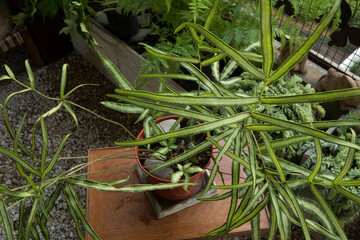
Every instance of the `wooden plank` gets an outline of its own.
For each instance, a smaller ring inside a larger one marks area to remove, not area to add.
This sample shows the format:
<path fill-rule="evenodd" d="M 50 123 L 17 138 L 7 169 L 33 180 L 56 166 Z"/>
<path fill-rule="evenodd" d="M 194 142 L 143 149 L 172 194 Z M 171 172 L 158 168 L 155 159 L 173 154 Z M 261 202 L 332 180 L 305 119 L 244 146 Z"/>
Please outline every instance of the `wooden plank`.
<path fill-rule="evenodd" d="M 133 85 L 134 84 L 139 72 L 144 58 L 135 51 L 125 42 L 119 39 L 107 30 L 99 23 L 92 19 L 91 29 L 91 33 L 101 47 L 96 49 L 100 51 L 100 52 L 114 63 L 119 69 L 127 80 Z M 87 42 L 76 32 L 72 37 L 73 46 L 78 52 L 102 73 L 115 83 L 111 75 L 101 62 L 96 51 L 88 46 Z M 157 91 L 157 84 L 153 84 L 157 80 L 149 80 L 142 89 L 149 91 Z M 183 91 L 185 90 L 173 81 L 170 80 L 166 82 L 177 91 Z"/>
<path fill-rule="evenodd" d="M 145 239 L 149 240 L 168 239 L 199 239 L 200 236 L 220 226 L 226 221 L 228 209 L 230 204 L 229 199 L 221 201 L 207 202 L 203 202 L 161 219 L 157 219 L 153 211 L 145 193 L 107 192 L 102 192 L 92 189 L 88 189 L 87 194 L 87 218 L 89 222 L 103 240 L 124 239 L 141 240 Z M 89 163 L 106 155 L 117 157 L 111 159 L 97 162 L 89 166 L 88 171 L 93 172 L 103 170 L 107 170 L 104 172 L 97 172 L 88 176 L 91 180 L 100 180 L 113 181 L 131 176 L 129 180 L 126 184 L 136 184 L 140 182 L 134 167 L 135 161 L 133 150 L 132 148 L 122 148 L 114 147 L 115 148 L 89 149 Z M 247 223 L 242 226 L 232 231 L 229 236 L 249 235 L 251 231 L 250 223 Z M 261 225 L 262 233 L 266 235 L 269 225 L 266 212 L 262 210 L 261 215 Z M 231 173 L 231 159 L 225 158 L 220 163 L 220 170 L 225 173 Z M 231 180 L 230 175 L 224 174 L 225 179 L 225 183 L 229 184 Z M 221 183 L 220 176 L 217 176 L 215 181 L 219 184 Z M 85 239 L 91 239 L 87 234 Z M 112 169 L 118 170 L 108 171 Z"/>

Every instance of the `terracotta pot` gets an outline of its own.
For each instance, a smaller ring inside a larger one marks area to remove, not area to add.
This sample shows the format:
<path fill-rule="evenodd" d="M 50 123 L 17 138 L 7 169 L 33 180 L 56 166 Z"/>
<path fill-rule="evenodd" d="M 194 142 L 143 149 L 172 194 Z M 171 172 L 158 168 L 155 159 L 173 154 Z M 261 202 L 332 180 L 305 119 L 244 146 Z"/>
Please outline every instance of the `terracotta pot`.
<path fill-rule="evenodd" d="M 200 172 L 190 177 L 190 183 L 198 183 L 198 185 L 192 185 L 188 186 L 188 193 L 182 187 L 172 188 L 174 189 L 156 190 L 154 191 L 157 196 L 164 198 L 168 200 L 175 201 L 183 200 L 192 196 L 198 191 L 201 186 L 205 172 Z M 151 174 L 150 173 L 147 177 L 148 182 L 152 184 L 167 183 L 171 183 L 170 180 L 160 178 Z M 144 172 L 148 175 L 148 172 L 143 166 L 138 157 L 139 146 L 135 146 L 135 154 L 137 162 Z M 166 116 L 155 120 L 155 124 L 169 119 L 178 119 L 180 116 Z M 144 129 L 138 135 L 137 139 L 144 139 Z M 209 161 L 205 167 L 205 169 L 208 167 L 211 161 L 211 158 L 209 158 Z M 180 183 L 184 182 L 182 178 L 179 182 Z M 188 121 L 185 118 L 184 121 Z M 213 152 L 214 147 L 212 147 Z"/>

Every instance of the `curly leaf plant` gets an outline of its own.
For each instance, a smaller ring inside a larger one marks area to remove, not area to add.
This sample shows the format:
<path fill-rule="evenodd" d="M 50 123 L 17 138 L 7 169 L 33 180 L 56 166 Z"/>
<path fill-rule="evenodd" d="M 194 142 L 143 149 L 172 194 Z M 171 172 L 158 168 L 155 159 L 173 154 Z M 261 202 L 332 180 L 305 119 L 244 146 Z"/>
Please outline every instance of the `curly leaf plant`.
<path fill-rule="evenodd" d="M 253 236 L 259 237 L 259 212 L 268 205 L 270 210 L 270 221 L 269 238 L 273 239 L 278 228 L 281 239 L 290 239 L 290 223 L 300 226 L 306 239 L 310 239 L 310 231 L 318 232 L 332 239 L 347 239 L 344 228 L 319 191 L 319 187 L 331 188 L 352 201 L 360 204 L 360 197 L 353 194 L 343 187 L 348 186 L 360 186 L 360 180 L 343 181 L 343 177 L 349 169 L 355 151 L 360 150 L 360 146 L 351 141 L 347 141 L 328 134 L 322 130 L 329 127 L 358 125 L 360 121 L 321 121 L 297 123 L 258 113 L 255 109 L 259 106 L 271 105 L 277 107 L 301 103 L 317 103 L 352 98 L 360 95 L 360 89 L 348 89 L 318 93 L 282 96 L 264 97 L 263 93 L 268 86 L 280 79 L 311 49 L 332 20 L 339 8 L 342 0 L 337 0 L 328 14 L 324 17 L 310 37 L 277 69 L 273 70 L 274 56 L 272 18 L 272 5 L 270 0 L 260 0 L 260 37 L 262 68 L 257 68 L 252 62 L 253 53 L 237 50 L 226 44 L 218 37 L 202 26 L 192 23 L 184 23 L 176 31 L 186 28 L 191 31 L 200 52 L 206 42 L 218 53 L 231 59 L 229 63 L 238 66 L 264 82 L 264 87 L 253 95 L 237 94 L 217 83 L 213 82 L 194 64 L 213 63 L 213 67 L 217 67 L 218 56 L 208 59 L 192 59 L 164 52 L 149 46 L 145 46 L 148 52 L 157 57 L 173 61 L 185 68 L 190 74 L 173 74 L 167 73 L 147 75 L 148 77 L 185 79 L 198 82 L 202 89 L 195 93 L 176 92 L 170 88 L 168 93 L 160 92 L 156 93 L 137 90 L 132 87 L 115 67 L 104 57 L 100 55 L 104 63 L 117 79 L 121 89 L 115 89 L 116 93 L 108 96 L 131 106 L 141 107 L 148 114 L 149 110 L 186 117 L 200 122 L 201 124 L 155 135 L 141 140 L 117 142 L 118 146 L 133 146 L 150 144 L 176 137 L 184 137 L 212 131 L 211 135 L 199 145 L 153 169 L 152 171 L 181 162 L 214 144 L 220 153 L 214 158 L 215 164 L 211 171 L 210 180 L 203 193 L 212 188 L 228 189 L 227 193 L 212 199 L 202 199 L 207 201 L 231 198 L 227 221 L 221 226 L 205 235 L 215 237 L 223 235 L 251 220 Z M 276 156 L 274 150 L 306 141 L 315 141 L 317 157 L 316 167 L 310 171 Z M 345 165 L 337 176 L 318 174 L 322 159 L 320 140 L 340 145 L 350 149 Z M 224 154 L 232 158 L 232 185 L 210 186 L 219 170 L 218 165 Z M 288 130 L 298 132 L 296 136 L 271 142 L 263 132 L 270 131 L 285 131 Z M 294 187 L 299 184 L 307 184 L 311 190 L 315 201 L 301 199 L 294 194 Z M 315 221 L 305 218 L 304 211 L 308 211 L 320 217 L 320 221 Z M 239 182 L 240 165 L 248 172 L 245 182 Z M 248 111 L 238 111 L 238 106 L 249 106 Z M 104 102 L 116 109 L 117 102 Z M 246 145 L 249 149 L 248 153 L 241 151 Z M 225 140 L 225 146 L 217 144 L 221 140 Z M 118 110 L 123 111 L 123 105 L 118 104 Z M 214 114 L 212 109 L 222 109 Z M 255 131 L 260 138 L 255 139 Z M 163 79 L 164 87 L 168 87 Z"/>
<path fill-rule="evenodd" d="M 78 121 L 75 113 L 70 106 L 76 107 L 89 112 L 102 119 L 116 124 L 123 127 L 120 123 L 114 122 L 99 115 L 69 100 L 68 97 L 79 88 L 92 84 L 82 84 L 65 93 L 68 64 L 64 65 L 62 69 L 59 97 L 55 98 L 47 96 L 37 90 L 35 78 L 28 61 L 25 64 L 29 80 L 29 85 L 18 81 L 9 67 L 5 64 L 6 75 L 0 76 L 0 81 L 13 80 L 24 88 L 20 91 L 9 94 L 5 100 L 0 104 L 4 124 L 13 142 L 11 150 L 0 145 L 0 156 L 11 160 L 13 164 L 12 168 L 23 178 L 22 185 L 12 189 L 0 182 L 0 222 L 3 226 L 7 239 L 41 239 L 51 239 L 49 228 L 51 224 L 50 212 L 54 209 L 57 200 L 61 195 L 65 196 L 69 213 L 74 222 L 79 239 L 84 239 L 80 224 L 95 240 L 100 238 L 86 220 L 85 213 L 78 198 L 76 187 L 92 188 L 102 191 L 121 191 L 130 192 L 147 191 L 157 189 L 165 189 L 190 185 L 186 183 L 180 184 L 138 185 L 129 185 L 121 187 L 114 187 L 114 185 L 125 182 L 129 179 L 120 179 L 114 182 L 94 181 L 83 178 L 86 174 L 79 172 L 90 164 L 114 157 L 109 155 L 91 162 L 77 165 L 61 173 L 54 171 L 57 163 L 61 158 L 61 153 L 71 134 L 66 135 L 60 143 L 52 157 L 47 153 L 50 140 L 45 122 L 46 118 L 63 107 L 67 110 L 78 126 Z M 6 112 L 7 103 L 16 95 L 31 91 L 49 100 L 59 102 L 56 106 L 43 114 L 35 121 L 32 133 L 33 140 L 31 146 L 22 145 L 20 138 L 26 115 L 22 118 L 17 131 L 12 127 Z M 36 151 L 34 142 L 36 131 L 36 127 L 40 123 L 42 142 L 40 152 Z M 9 217 L 9 210 L 17 208 L 19 218 L 15 220 Z"/>

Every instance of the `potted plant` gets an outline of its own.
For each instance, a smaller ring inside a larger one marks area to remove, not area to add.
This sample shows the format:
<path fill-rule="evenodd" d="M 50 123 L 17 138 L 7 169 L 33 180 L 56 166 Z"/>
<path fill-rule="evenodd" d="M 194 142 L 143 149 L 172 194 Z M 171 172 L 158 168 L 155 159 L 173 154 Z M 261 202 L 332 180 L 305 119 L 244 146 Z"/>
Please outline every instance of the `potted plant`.
<path fill-rule="evenodd" d="M 318 189 L 322 186 L 328 186 L 347 198 L 360 204 L 360 198 L 344 188 L 344 186 L 359 186 L 358 180 L 342 180 L 353 160 L 353 153 L 360 149 L 353 139 L 349 141 L 329 134 L 320 129 L 341 125 L 346 126 L 358 125 L 359 121 L 335 121 L 294 122 L 258 112 L 257 108 L 263 106 L 277 107 L 302 103 L 315 103 L 352 98 L 360 94 L 360 89 L 350 89 L 320 93 L 294 93 L 290 95 L 264 96 L 264 91 L 290 71 L 312 47 L 334 17 L 341 4 L 341 0 L 336 1 L 329 12 L 318 25 L 317 29 L 296 50 L 281 66 L 273 70 L 274 57 L 273 38 L 273 29 L 271 20 L 272 10 L 271 1 L 261 0 L 259 4 L 260 34 L 260 50 L 262 58 L 262 67 L 258 68 L 253 64 L 251 55 L 235 49 L 204 27 L 193 23 L 184 23 L 175 32 L 189 29 L 200 52 L 203 44 L 210 45 L 214 52 L 224 54 L 233 62 L 263 83 L 263 87 L 251 94 L 236 93 L 220 84 L 211 81 L 194 63 L 202 64 L 206 59 L 197 59 L 187 58 L 146 46 L 149 53 L 157 57 L 173 61 L 187 69 L 190 74 L 177 74 L 157 73 L 146 77 L 160 77 L 163 84 L 167 88 L 166 82 L 162 79 L 171 78 L 185 79 L 198 82 L 199 90 L 194 93 L 177 92 L 170 88 L 168 93 L 158 92 L 158 93 L 136 90 L 129 84 L 107 59 L 102 56 L 103 62 L 118 80 L 120 89 L 116 89 L 114 94 L 108 94 L 109 97 L 128 104 L 129 108 L 136 106 L 146 111 L 150 110 L 195 119 L 202 124 L 155 135 L 146 139 L 118 142 L 119 146 L 137 146 L 154 143 L 173 137 L 185 137 L 210 131 L 214 133 L 203 142 L 200 146 L 209 146 L 213 144 L 220 152 L 214 159 L 215 164 L 210 174 L 210 180 L 204 191 L 208 190 L 218 170 L 217 165 L 224 154 L 232 158 L 232 186 L 222 186 L 230 191 L 215 199 L 231 198 L 227 222 L 205 235 L 215 237 L 226 234 L 233 229 L 249 221 L 253 222 L 253 235 L 259 237 L 258 213 L 266 206 L 270 206 L 270 220 L 269 239 L 273 238 L 278 228 L 281 238 L 288 238 L 290 223 L 301 226 L 305 238 L 310 240 L 310 231 L 318 232 L 330 238 L 347 238 L 342 225 Z M 315 142 L 317 159 L 315 168 L 311 171 L 276 156 L 275 150 L 299 143 L 312 140 Z M 350 149 L 345 165 L 335 178 L 319 173 L 322 157 L 320 140 L 344 146 Z M 305 217 L 303 211 L 304 207 L 316 209 L 330 219 L 331 227 L 325 226 Z M 307 184 L 317 204 L 297 198 L 293 191 L 294 187 L 299 184 Z M 297 136 L 270 141 L 264 132 L 288 130 L 298 132 Z M 181 153 L 170 164 L 166 162 L 152 169 L 150 173 L 159 169 L 184 160 Z M 239 184 L 239 173 L 241 164 L 249 174 L 244 183 Z M 195 147 L 186 154 L 193 155 L 199 151 L 201 147 Z M 218 66 L 218 60 L 211 59 L 215 70 Z M 240 106 L 248 106 L 248 110 L 238 111 Z M 225 140 L 225 146 L 218 145 L 218 140 Z M 242 151 L 246 145 L 249 149 L 248 153 Z M 239 194 L 239 189 L 246 189 L 243 194 Z M 287 181 L 292 176 L 296 176 L 295 180 Z M 208 16 L 210 21 L 213 16 Z M 255 132 L 259 137 L 255 138 Z"/>
<path fill-rule="evenodd" d="M 245 51 L 240 51 L 228 45 L 220 38 L 201 25 L 187 22 L 181 25 L 176 31 L 189 30 L 199 51 L 211 49 L 215 53 L 213 58 L 202 59 L 185 57 L 159 50 L 150 46 L 146 46 L 148 52 L 158 58 L 170 60 L 187 69 L 190 74 L 171 74 L 167 73 L 153 74 L 146 77 L 160 77 L 160 83 L 170 91 L 148 92 L 135 89 L 121 74 L 108 59 L 100 54 L 103 64 L 110 70 L 120 87 L 108 97 L 118 100 L 112 104 L 126 112 L 142 111 L 140 120 L 150 113 L 154 115 L 159 112 L 191 119 L 201 123 L 163 133 L 156 133 L 148 138 L 116 143 L 121 146 L 139 146 L 165 141 L 171 138 L 180 138 L 213 132 L 202 143 L 182 154 L 150 170 L 149 174 L 167 166 L 183 162 L 190 156 L 195 156 L 199 151 L 214 145 L 220 152 L 214 159 L 214 165 L 204 192 L 208 191 L 212 186 L 213 179 L 219 170 L 217 164 L 224 154 L 232 158 L 232 184 L 220 186 L 229 191 L 211 200 L 231 198 L 227 221 L 221 226 L 205 235 L 216 237 L 227 233 L 248 221 L 252 221 L 252 232 L 254 239 L 259 239 L 258 213 L 268 205 L 270 209 L 270 220 L 269 239 L 273 239 L 278 229 L 281 238 L 288 238 L 290 223 L 301 226 L 305 238 L 310 240 L 310 231 L 316 231 L 330 238 L 347 239 L 342 225 L 318 189 L 324 185 L 355 202 L 360 204 L 360 197 L 346 190 L 345 186 L 360 186 L 359 180 L 343 180 L 354 158 L 354 154 L 360 147 L 355 142 L 354 133 L 350 141 L 325 133 L 322 129 L 335 126 L 350 126 L 359 125 L 359 121 L 340 120 L 336 121 L 293 122 L 258 112 L 257 107 L 271 105 L 275 107 L 300 103 L 313 103 L 349 99 L 359 95 L 360 89 L 349 89 L 319 93 L 296 93 L 292 95 L 264 96 L 264 91 L 290 71 L 312 47 L 334 17 L 341 4 L 341 0 L 337 0 L 313 33 L 279 68 L 272 70 L 274 61 L 272 14 L 272 5 L 270 0 L 259 0 L 261 69 L 251 62 L 259 58 Z M 239 66 L 257 79 L 263 81 L 263 86 L 252 94 L 236 93 L 216 82 L 211 81 L 195 64 L 212 63 L 214 70 L 219 66 L 217 54 L 230 58 L 229 63 Z M 315 168 L 311 171 L 276 156 L 275 150 L 294 144 L 314 140 L 317 158 Z M 321 140 L 350 148 L 344 166 L 336 177 L 319 173 L 322 159 Z M 174 78 L 191 80 L 199 83 L 199 90 L 195 92 L 178 92 L 169 87 L 164 79 Z M 69 177 L 65 182 L 103 190 L 108 189 L 116 191 L 106 183 L 93 183 L 82 179 Z M 307 184 L 317 204 L 302 200 L 295 195 L 293 189 L 300 184 Z M 315 209 L 330 220 L 330 225 L 325 225 L 306 218 L 303 211 L 304 207 Z M 149 185 L 121 187 L 122 192 L 131 189 L 131 191 L 151 190 L 189 185 L 183 184 Z M 300 135 L 271 141 L 264 132 L 288 130 L 296 132 Z M 42 169 L 35 171 L 20 160 L 11 151 L 1 151 L 33 174 L 43 176 Z M 59 101 L 60 107 L 69 102 L 66 98 L 64 83 L 62 85 Z M 7 233 L 11 233 L 11 227 L 6 219 L 6 210 L 2 204 L 1 212 Z M 240 165 L 248 172 L 244 183 L 239 182 Z M 81 219 L 87 230 L 91 231 L 80 211 L 76 211 L 74 218 Z M 26 235 L 29 236 L 33 221 L 27 221 Z M 31 184 L 26 193 L 43 193 L 35 190 Z M 36 205 L 31 210 L 28 220 L 35 217 Z M 32 90 L 34 86 L 32 80 L 26 89 Z M 238 110 L 242 106 L 250 106 L 247 110 Z M 219 144 L 219 140 L 225 140 L 224 147 Z M 46 179 L 46 183 L 60 179 Z M 210 14 L 207 21 L 211 21 L 214 16 Z M 248 153 L 242 150 L 248 145 Z M 8 78 L 14 78 L 10 72 Z M 40 184 L 35 186 L 45 187 Z"/>
<path fill-rule="evenodd" d="M 171 161 L 173 157 L 185 152 L 194 147 L 206 137 L 206 135 L 201 135 L 190 138 L 179 139 L 175 138 L 171 138 L 158 144 L 158 146 L 148 146 L 152 151 L 148 152 L 146 148 L 141 149 L 138 145 L 135 148 L 135 154 L 137 163 L 145 173 L 147 176 L 148 182 L 152 184 L 163 183 L 194 183 L 197 185 L 192 185 L 169 189 L 154 191 L 157 195 L 168 200 L 175 201 L 183 200 L 190 197 L 196 193 L 201 186 L 206 168 L 208 167 L 211 161 L 210 154 L 211 156 L 212 146 L 196 156 L 191 157 L 183 163 L 172 167 L 170 166 L 161 170 L 155 171 L 151 174 L 148 172 L 157 166 L 167 161 Z M 191 121 L 178 116 L 165 116 L 155 120 L 151 125 L 153 126 L 151 127 L 147 125 L 152 119 L 144 122 L 144 128 L 139 134 L 137 138 L 139 140 L 145 138 L 145 130 L 151 135 L 151 130 L 158 133 L 163 132 L 167 132 L 172 129 L 180 129 L 185 126 Z"/>

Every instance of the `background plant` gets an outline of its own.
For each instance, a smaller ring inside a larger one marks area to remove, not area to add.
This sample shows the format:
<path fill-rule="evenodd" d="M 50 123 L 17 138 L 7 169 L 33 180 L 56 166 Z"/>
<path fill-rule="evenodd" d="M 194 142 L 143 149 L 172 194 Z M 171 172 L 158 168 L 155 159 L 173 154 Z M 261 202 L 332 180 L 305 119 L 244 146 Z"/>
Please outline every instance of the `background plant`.
<path fill-rule="evenodd" d="M 356 97 L 360 92 L 358 88 L 319 93 L 298 93 L 291 95 L 264 96 L 265 91 L 290 71 L 312 47 L 334 17 L 340 6 L 341 0 L 337 1 L 312 34 L 281 66 L 273 70 L 274 57 L 272 17 L 272 1 L 262 0 L 259 3 L 261 67 L 250 52 L 236 49 L 226 44 L 223 40 L 201 25 L 188 22 L 181 25 L 175 32 L 186 30 L 200 35 L 191 34 L 196 42 L 197 36 L 203 41 L 197 42 L 199 52 L 209 46 L 217 53 L 213 58 L 193 59 L 162 51 L 147 45 L 147 51 L 157 57 L 173 61 L 186 68 L 189 74 L 176 74 L 168 73 L 150 74 L 146 77 L 176 78 L 194 81 L 199 84 L 199 90 L 194 93 L 176 92 L 163 83 L 170 93 L 155 93 L 137 90 L 130 86 L 114 66 L 103 57 L 104 63 L 118 80 L 120 89 L 116 89 L 116 94 L 108 94 L 109 97 L 144 109 L 148 109 L 195 119 L 201 124 L 164 133 L 145 139 L 116 143 L 121 146 L 145 145 L 161 141 L 175 136 L 182 137 L 211 131 L 214 133 L 196 147 L 152 170 L 181 162 L 205 148 L 214 144 L 220 153 L 214 159 L 215 164 L 211 171 L 210 180 L 204 191 L 205 192 L 212 187 L 229 190 L 224 194 L 212 199 L 202 199 L 205 201 L 231 199 L 226 223 L 205 235 L 216 237 L 227 233 L 248 221 L 252 221 L 252 234 L 255 239 L 260 239 L 259 212 L 266 206 L 270 206 L 270 221 L 269 238 L 273 239 L 278 229 L 281 239 L 290 239 L 290 223 L 301 226 L 305 239 L 310 239 L 310 231 L 315 231 L 333 239 L 347 239 L 342 225 L 318 189 L 324 186 L 331 188 L 350 200 L 360 203 L 360 197 L 348 191 L 345 186 L 359 186 L 359 179 L 349 180 L 342 179 L 349 170 L 353 161 L 355 152 L 360 148 L 355 142 L 355 134 L 353 133 L 350 141 L 328 134 L 321 129 L 336 126 L 351 126 L 360 124 L 357 120 L 295 122 L 258 112 L 257 108 L 263 106 L 277 107 L 302 103 L 316 103 Z M 255 78 L 263 82 L 263 88 L 250 94 L 234 92 L 218 83 L 211 81 L 195 64 L 214 63 L 213 68 L 218 67 L 216 55 L 221 55 L 229 58 Z M 311 171 L 280 158 L 275 154 L 275 150 L 310 140 L 314 140 L 316 151 L 316 165 Z M 349 148 L 344 167 L 336 177 L 319 173 L 322 160 L 322 151 L 320 140 Z M 211 186 L 212 181 L 219 170 L 218 164 L 224 154 L 232 159 L 232 185 Z M 293 190 L 300 184 L 307 184 L 315 200 L 303 199 L 296 196 Z M 265 133 L 271 131 L 288 131 L 298 132 L 296 136 L 274 140 L 270 140 Z M 239 181 L 240 165 L 249 172 L 244 182 Z M 303 211 L 309 211 L 319 218 L 319 222 L 306 218 Z M 225 140 L 224 147 L 218 144 L 218 140 Z M 241 150 L 248 145 L 248 153 Z M 244 106 L 249 106 L 246 110 L 238 110 Z M 173 107 L 175 103 L 183 107 Z M 255 139 L 257 133 L 260 137 Z M 210 16 L 209 21 L 214 17 Z"/>
<path fill-rule="evenodd" d="M 0 77 L 0 81 L 14 81 L 24 88 L 20 91 L 9 94 L 0 105 L 2 112 L 3 122 L 13 143 L 10 147 L 0 146 L 0 153 L 2 158 L 6 158 L 12 160 L 12 166 L 6 166 L 15 169 L 12 174 L 17 174 L 23 178 L 17 187 L 11 189 L 7 186 L 5 178 L 0 185 L 0 217 L 7 239 L 50 239 L 51 216 L 57 201 L 61 196 L 65 196 L 68 211 L 74 222 L 76 232 L 80 240 L 84 238 L 81 226 L 95 239 L 100 239 L 86 220 L 85 213 L 78 198 L 77 188 L 82 187 L 96 189 L 102 191 L 127 191 L 133 192 L 154 189 L 153 185 L 114 187 L 113 185 L 125 182 L 129 179 L 122 179 L 112 182 L 86 180 L 83 170 L 90 164 L 86 163 L 75 165 L 63 172 L 55 171 L 57 163 L 62 160 L 61 153 L 66 146 L 66 142 L 70 138 L 70 134 L 64 136 L 60 142 L 51 142 L 46 123 L 46 118 L 53 114 L 61 108 L 65 108 L 72 117 L 77 125 L 78 121 L 72 107 L 77 107 L 93 114 L 107 121 L 112 121 L 98 115 L 90 110 L 71 102 L 68 97 L 79 88 L 93 84 L 82 84 L 66 92 L 67 71 L 68 67 L 66 63 L 62 69 L 59 97 L 49 97 L 37 90 L 37 83 L 28 61 L 25 64 L 29 80 L 28 84 L 18 81 L 9 67 L 5 65 L 6 75 Z M 34 122 L 33 131 L 29 131 L 34 140 L 37 133 L 41 136 L 42 142 L 37 144 L 33 140 L 29 147 L 22 143 L 22 139 L 26 137 L 22 130 L 25 122 L 32 117 L 23 116 L 17 128 L 13 127 L 6 112 L 7 106 L 14 96 L 31 91 L 50 101 L 57 101 L 58 105 L 43 114 Z M 15 221 L 9 217 L 9 211 L 16 208 L 19 216 Z M 49 145 L 59 144 L 53 154 L 49 154 Z M 186 183 L 163 186 L 165 188 L 188 185 Z M 114 156 L 105 156 L 93 162 L 103 161 Z M 112 122 L 121 125 L 120 123 Z"/>

